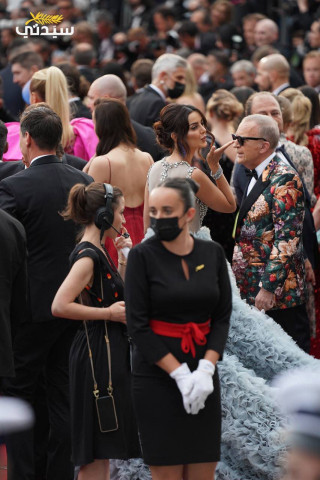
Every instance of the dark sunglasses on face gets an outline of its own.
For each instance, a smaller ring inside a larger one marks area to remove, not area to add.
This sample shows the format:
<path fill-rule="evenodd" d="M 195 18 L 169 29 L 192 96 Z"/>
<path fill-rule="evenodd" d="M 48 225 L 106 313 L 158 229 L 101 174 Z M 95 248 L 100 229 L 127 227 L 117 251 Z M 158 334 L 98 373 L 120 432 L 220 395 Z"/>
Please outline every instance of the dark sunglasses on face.
<path fill-rule="evenodd" d="M 232 139 L 237 141 L 241 147 L 242 146 L 243 146 L 246 140 L 259 140 L 268 141 L 265 138 L 261 137 L 249 137 L 241 136 L 233 134 L 232 135 Z"/>

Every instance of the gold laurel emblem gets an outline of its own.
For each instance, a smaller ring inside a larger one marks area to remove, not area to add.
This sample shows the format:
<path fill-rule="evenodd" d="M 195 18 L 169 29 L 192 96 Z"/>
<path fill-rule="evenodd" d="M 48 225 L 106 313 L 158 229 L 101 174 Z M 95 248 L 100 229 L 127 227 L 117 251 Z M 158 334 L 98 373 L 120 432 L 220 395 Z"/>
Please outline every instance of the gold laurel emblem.
<path fill-rule="evenodd" d="M 199 265 L 195 267 L 195 271 L 197 272 L 203 269 L 205 266 L 206 265 L 203 264 Z"/>
<path fill-rule="evenodd" d="M 32 18 L 28 20 L 25 24 L 27 26 L 30 22 L 34 21 L 38 24 L 43 25 L 52 24 L 56 24 L 61 23 L 63 19 L 63 15 L 51 15 L 38 12 L 35 16 L 31 11 L 30 14 Z"/>

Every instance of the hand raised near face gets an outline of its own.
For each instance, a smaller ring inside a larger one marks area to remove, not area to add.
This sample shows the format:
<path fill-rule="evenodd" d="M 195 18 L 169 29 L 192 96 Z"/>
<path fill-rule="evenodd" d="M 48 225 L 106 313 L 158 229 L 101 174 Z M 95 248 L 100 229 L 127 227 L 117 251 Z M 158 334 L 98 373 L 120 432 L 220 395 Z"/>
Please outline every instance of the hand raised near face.
<path fill-rule="evenodd" d="M 212 173 L 215 174 L 217 171 L 219 167 L 219 162 L 224 151 L 234 143 L 233 139 L 222 146 L 218 148 L 215 147 L 215 145 L 212 146 L 206 158 L 206 160 L 209 166 Z"/>

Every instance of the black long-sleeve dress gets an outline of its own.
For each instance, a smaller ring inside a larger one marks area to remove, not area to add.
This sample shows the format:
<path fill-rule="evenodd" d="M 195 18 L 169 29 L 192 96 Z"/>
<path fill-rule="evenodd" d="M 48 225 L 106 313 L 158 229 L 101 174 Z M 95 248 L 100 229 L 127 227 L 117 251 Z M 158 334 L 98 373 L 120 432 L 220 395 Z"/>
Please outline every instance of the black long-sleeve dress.
<path fill-rule="evenodd" d="M 125 325 L 118 322 L 108 322 L 107 325 L 110 342 L 113 391 L 119 427 L 117 431 L 101 433 L 99 427 L 93 392 L 93 379 L 89 359 L 87 342 L 84 328 L 80 329 L 76 335 L 70 351 L 70 393 L 71 415 L 72 445 L 73 461 L 75 465 L 86 465 L 96 459 L 124 459 L 140 457 L 140 448 L 136 422 L 132 404 L 130 358 L 128 337 Z M 90 297 L 89 304 L 96 307 L 107 306 L 123 299 L 123 283 L 120 276 L 116 270 L 112 268 L 102 251 L 89 242 L 81 242 L 74 250 L 71 255 L 72 264 L 81 258 L 88 257 L 92 258 L 94 262 L 94 278 L 92 286 L 86 290 Z M 97 320 L 87 322 L 88 333 L 96 378 L 101 397 L 107 395 L 108 379 L 108 361 L 105 337 L 104 321 Z M 101 302 L 101 279 L 102 275 L 103 294 L 104 298 Z"/>
<path fill-rule="evenodd" d="M 214 377 L 214 392 L 207 398 L 204 409 L 196 415 L 187 414 L 184 409 L 181 395 L 174 380 L 154 363 L 170 352 L 182 363 L 186 361 L 191 371 L 197 368 L 199 359 L 203 358 L 207 349 L 212 349 L 222 355 L 227 337 L 231 307 L 231 292 L 225 257 L 222 247 L 214 242 L 194 239 L 194 247 L 191 253 L 182 257 L 168 251 L 158 239 L 153 237 L 138 245 L 130 252 L 126 276 L 125 296 L 128 328 L 134 342 L 133 355 L 133 381 L 134 403 L 140 435 L 144 460 L 148 465 L 170 465 L 219 461 L 220 454 L 221 418 L 219 383 L 217 369 Z M 181 339 L 156 335 L 149 326 L 150 320 L 154 319 L 171 323 L 183 324 L 188 322 L 205 323 L 211 317 L 211 325 L 205 346 L 195 344 L 196 354 L 194 358 L 191 353 L 184 353 L 181 349 Z M 182 266 L 182 258 L 187 263 L 189 271 L 189 279 L 186 279 Z"/>

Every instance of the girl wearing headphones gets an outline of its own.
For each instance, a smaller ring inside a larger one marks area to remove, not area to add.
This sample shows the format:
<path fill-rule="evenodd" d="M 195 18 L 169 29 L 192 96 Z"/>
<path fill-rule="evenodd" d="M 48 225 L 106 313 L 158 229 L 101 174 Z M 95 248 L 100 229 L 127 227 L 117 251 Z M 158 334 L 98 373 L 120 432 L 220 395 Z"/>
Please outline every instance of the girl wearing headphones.
<path fill-rule="evenodd" d="M 88 187 L 78 183 L 71 189 L 66 209 L 62 214 L 64 218 L 84 226 L 82 238 L 71 255 L 71 270 L 57 293 L 52 306 L 53 315 L 69 319 L 86 321 L 76 334 L 70 353 L 70 390 L 72 445 L 73 461 L 76 466 L 80 466 L 79 480 L 104 480 L 108 479 L 109 464 L 108 459 L 122 459 L 139 457 L 140 453 L 137 430 L 130 397 L 130 387 L 131 377 L 129 359 L 129 344 L 126 332 L 126 318 L 123 291 L 123 278 L 126 266 L 126 259 L 121 249 L 132 246 L 131 239 L 124 236 L 117 237 L 117 231 L 126 232 L 124 225 L 124 198 L 120 189 L 107 184 L 91 183 Z M 104 247 L 107 236 L 114 241 L 119 257 L 119 271 L 114 265 L 108 252 Z"/>

